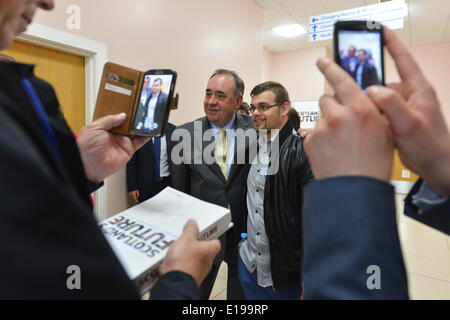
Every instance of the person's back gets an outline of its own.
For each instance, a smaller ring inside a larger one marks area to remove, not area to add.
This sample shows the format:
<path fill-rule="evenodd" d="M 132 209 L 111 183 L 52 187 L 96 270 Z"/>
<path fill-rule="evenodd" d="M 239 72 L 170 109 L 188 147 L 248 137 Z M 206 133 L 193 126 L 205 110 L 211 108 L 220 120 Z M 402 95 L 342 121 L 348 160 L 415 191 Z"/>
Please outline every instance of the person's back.
<path fill-rule="evenodd" d="M 0 274 L 0 297 L 8 299 L 13 298 L 122 298 L 138 298 L 137 292 L 109 247 L 98 228 L 90 206 L 87 184 L 78 150 L 72 134 L 59 112 L 55 108 L 58 104 L 53 91 L 49 85 L 32 75 L 30 66 L 0 62 L 0 123 L 0 146 L 2 157 L 0 191 L 4 200 L 0 204 L 2 232 L 4 239 L 0 252 L 3 261 Z M 29 77 L 31 83 L 36 84 L 36 90 L 49 111 L 50 122 L 54 125 L 61 156 L 60 160 L 53 154 L 47 139 L 41 129 L 30 102 L 21 98 L 25 93 L 20 83 L 22 77 Z M 70 290 L 66 282 L 70 275 L 67 271 L 73 264 L 81 269 L 81 290 Z"/>

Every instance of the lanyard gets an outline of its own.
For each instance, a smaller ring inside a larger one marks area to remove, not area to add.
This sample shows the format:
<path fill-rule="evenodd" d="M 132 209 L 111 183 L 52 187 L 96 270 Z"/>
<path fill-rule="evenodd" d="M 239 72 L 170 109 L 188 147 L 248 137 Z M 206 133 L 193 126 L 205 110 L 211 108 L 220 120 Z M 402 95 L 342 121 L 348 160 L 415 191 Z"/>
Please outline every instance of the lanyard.
<path fill-rule="evenodd" d="M 24 88 L 29 98 L 31 103 L 33 106 L 42 128 L 43 128 L 44 132 L 47 137 L 48 142 L 55 157 L 61 166 L 63 162 L 59 147 L 48 117 L 37 94 L 30 81 L 26 78 L 22 78 L 21 81 Z"/>

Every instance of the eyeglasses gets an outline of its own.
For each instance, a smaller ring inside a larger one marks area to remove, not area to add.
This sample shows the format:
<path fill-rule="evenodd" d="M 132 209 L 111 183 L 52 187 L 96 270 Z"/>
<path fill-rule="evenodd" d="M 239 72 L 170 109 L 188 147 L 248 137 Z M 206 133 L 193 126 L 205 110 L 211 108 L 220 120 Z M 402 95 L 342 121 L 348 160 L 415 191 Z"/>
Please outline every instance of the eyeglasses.
<path fill-rule="evenodd" d="M 260 105 L 258 106 L 250 105 L 249 111 L 252 113 L 256 110 L 260 111 L 258 112 L 263 112 L 269 110 L 269 109 L 280 105 L 283 103 L 276 103 L 278 104 L 270 105 Z"/>

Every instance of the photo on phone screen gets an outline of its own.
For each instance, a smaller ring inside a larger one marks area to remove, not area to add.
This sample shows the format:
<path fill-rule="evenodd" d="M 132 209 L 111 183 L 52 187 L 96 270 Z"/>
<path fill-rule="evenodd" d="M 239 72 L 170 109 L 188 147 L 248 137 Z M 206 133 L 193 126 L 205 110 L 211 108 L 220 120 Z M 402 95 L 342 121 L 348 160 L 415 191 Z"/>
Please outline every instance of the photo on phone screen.
<path fill-rule="evenodd" d="M 169 102 L 172 86 L 174 79 L 174 74 L 146 74 L 144 78 L 134 123 L 134 130 L 137 135 L 154 136 L 159 136 L 163 131 L 169 109 Z"/>
<path fill-rule="evenodd" d="M 383 60 L 382 33 L 378 32 L 359 30 L 338 30 L 337 35 L 338 39 L 334 39 L 338 46 L 337 55 L 337 60 L 340 65 L 355 81 L 363 90 L 372 85 L 384 85 L 384 76 L 383 71 L 384 65 Z"/>

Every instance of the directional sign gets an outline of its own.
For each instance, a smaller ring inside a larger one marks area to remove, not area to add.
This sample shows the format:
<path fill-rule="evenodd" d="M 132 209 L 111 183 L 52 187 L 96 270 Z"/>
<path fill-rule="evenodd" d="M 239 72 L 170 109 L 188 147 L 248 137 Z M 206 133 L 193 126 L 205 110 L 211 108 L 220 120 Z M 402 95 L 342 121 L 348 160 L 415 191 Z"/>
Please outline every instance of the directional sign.
<path fill-rule="evenodd" d="M 309 32 L 309 41 L 320 41 L 334 38 L 333 37 L 334 22 L 342 20 L 366 20 L 379 22 L 387 26 L 391 29 L 398 29 L 403 28 L 405 14 L 407 11 L 407 6 L 403 0 L 392 0 L 394 1 L 385 2 L 377 4 L 335 12 L 318 16 L 314 16 L 310 17 Z"/>

